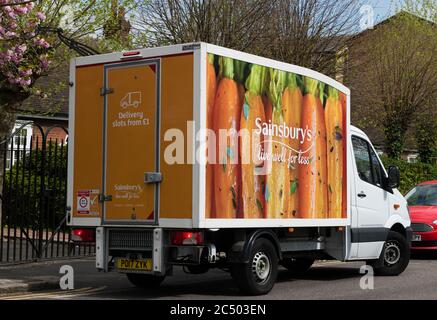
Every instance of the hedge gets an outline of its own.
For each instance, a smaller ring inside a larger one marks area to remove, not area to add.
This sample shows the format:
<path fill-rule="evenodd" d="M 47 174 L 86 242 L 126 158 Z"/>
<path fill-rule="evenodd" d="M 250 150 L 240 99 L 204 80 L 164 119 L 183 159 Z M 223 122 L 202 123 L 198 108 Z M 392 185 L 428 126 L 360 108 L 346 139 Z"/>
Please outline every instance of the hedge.
<path fill-rule="evenodd" d="M 409 163 L 403 160 L 399 160 L 393 159 L 386 157 L 380 157 L 386 169 L 388 166 L 393 165 L 398 167 L 400 171 L 400 185 L 399 189 L 401 193 L 405 195 L 406 193 L 419 183 L 426 181 L 433 180 L 437 180 L 437 164 L 427 164 L 419 162 L 415 163 Z"/>

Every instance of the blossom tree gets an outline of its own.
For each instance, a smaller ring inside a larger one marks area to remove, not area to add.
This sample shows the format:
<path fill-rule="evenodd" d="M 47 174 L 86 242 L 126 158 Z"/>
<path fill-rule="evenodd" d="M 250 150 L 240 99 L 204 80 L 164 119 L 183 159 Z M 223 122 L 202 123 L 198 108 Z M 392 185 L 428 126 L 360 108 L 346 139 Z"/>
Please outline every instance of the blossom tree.
<path fill-rule="evenodd" d="M 1 117 L 0 122 L 0 133 L 5 133 L 10 125 L 16 106 L 30 95 L 39 92 L 34 86 L 35 81 L 47 70 L 50 64 L 50 59 L 53 51 L 51 45 L 41 34 L 37 32 L 38 28 L 44 21 L 46 17 L 44 13 L 40 11 L 33 1 L 7 0 L 0 0 L 0 113 Z"/>

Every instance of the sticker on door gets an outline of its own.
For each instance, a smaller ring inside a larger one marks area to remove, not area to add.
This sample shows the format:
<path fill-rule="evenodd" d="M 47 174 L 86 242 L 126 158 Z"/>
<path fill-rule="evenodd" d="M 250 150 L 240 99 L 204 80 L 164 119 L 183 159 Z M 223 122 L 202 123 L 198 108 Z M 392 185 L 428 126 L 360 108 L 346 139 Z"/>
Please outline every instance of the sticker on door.
<path fill-rule="evenodd" d="M 99 213 L 98 202 L 99 190 L 93 189 L 89 190 L 78 190 L 77 193 L 77 213 L 79 214 L 94 215 L 98 215 Z"/>

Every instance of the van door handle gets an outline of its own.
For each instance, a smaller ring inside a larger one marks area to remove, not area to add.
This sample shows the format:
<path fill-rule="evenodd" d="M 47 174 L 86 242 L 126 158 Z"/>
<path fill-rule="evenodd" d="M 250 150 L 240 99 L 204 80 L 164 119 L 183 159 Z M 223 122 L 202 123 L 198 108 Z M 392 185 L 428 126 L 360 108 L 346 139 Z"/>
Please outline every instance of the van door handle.
<path fill-rule="evenodd" d="M 357 195 L 357 196 L 361 198 L 365 198 L 366 196 L 366 194 L 362 192 Z"/>
<path fill-rule="evenodd" d="M 155 183 L 160 183 L 162 180 L 162 174 L 159 172 L 145 172 L 144 175 L 144 183 L 148 184 Z"/>

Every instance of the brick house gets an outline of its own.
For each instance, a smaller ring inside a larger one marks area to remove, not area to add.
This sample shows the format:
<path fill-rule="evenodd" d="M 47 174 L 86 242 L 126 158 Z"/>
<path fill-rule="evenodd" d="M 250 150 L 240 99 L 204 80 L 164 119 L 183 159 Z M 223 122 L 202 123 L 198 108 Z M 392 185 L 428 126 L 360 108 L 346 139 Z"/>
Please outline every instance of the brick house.
<path fill-rule="evenodd" d="M 38 148 L 41 147 L 43 139 L 41 129 L 46 133 L 47 141 L 57 142 L 58 144 L 67 142 L 68 136 L 68 122 L 69 68 L 67 63 L 52 70 L 50 74 L 37 80 L 36 86 L 48 94 L 48 98 L 43 98 L 32 96 L 25 100 L 20 107 L 17 115 L 17 119 L 14 125 L 13 132 L 20 130 L 14 137 L 9 144 L 8 150 L 15 150 L 12 152 L 8 152 L 6 159 L 6 167 L 10 168 L 20 156 L 20 151 L 34 149 L 38 141 Z"/>

